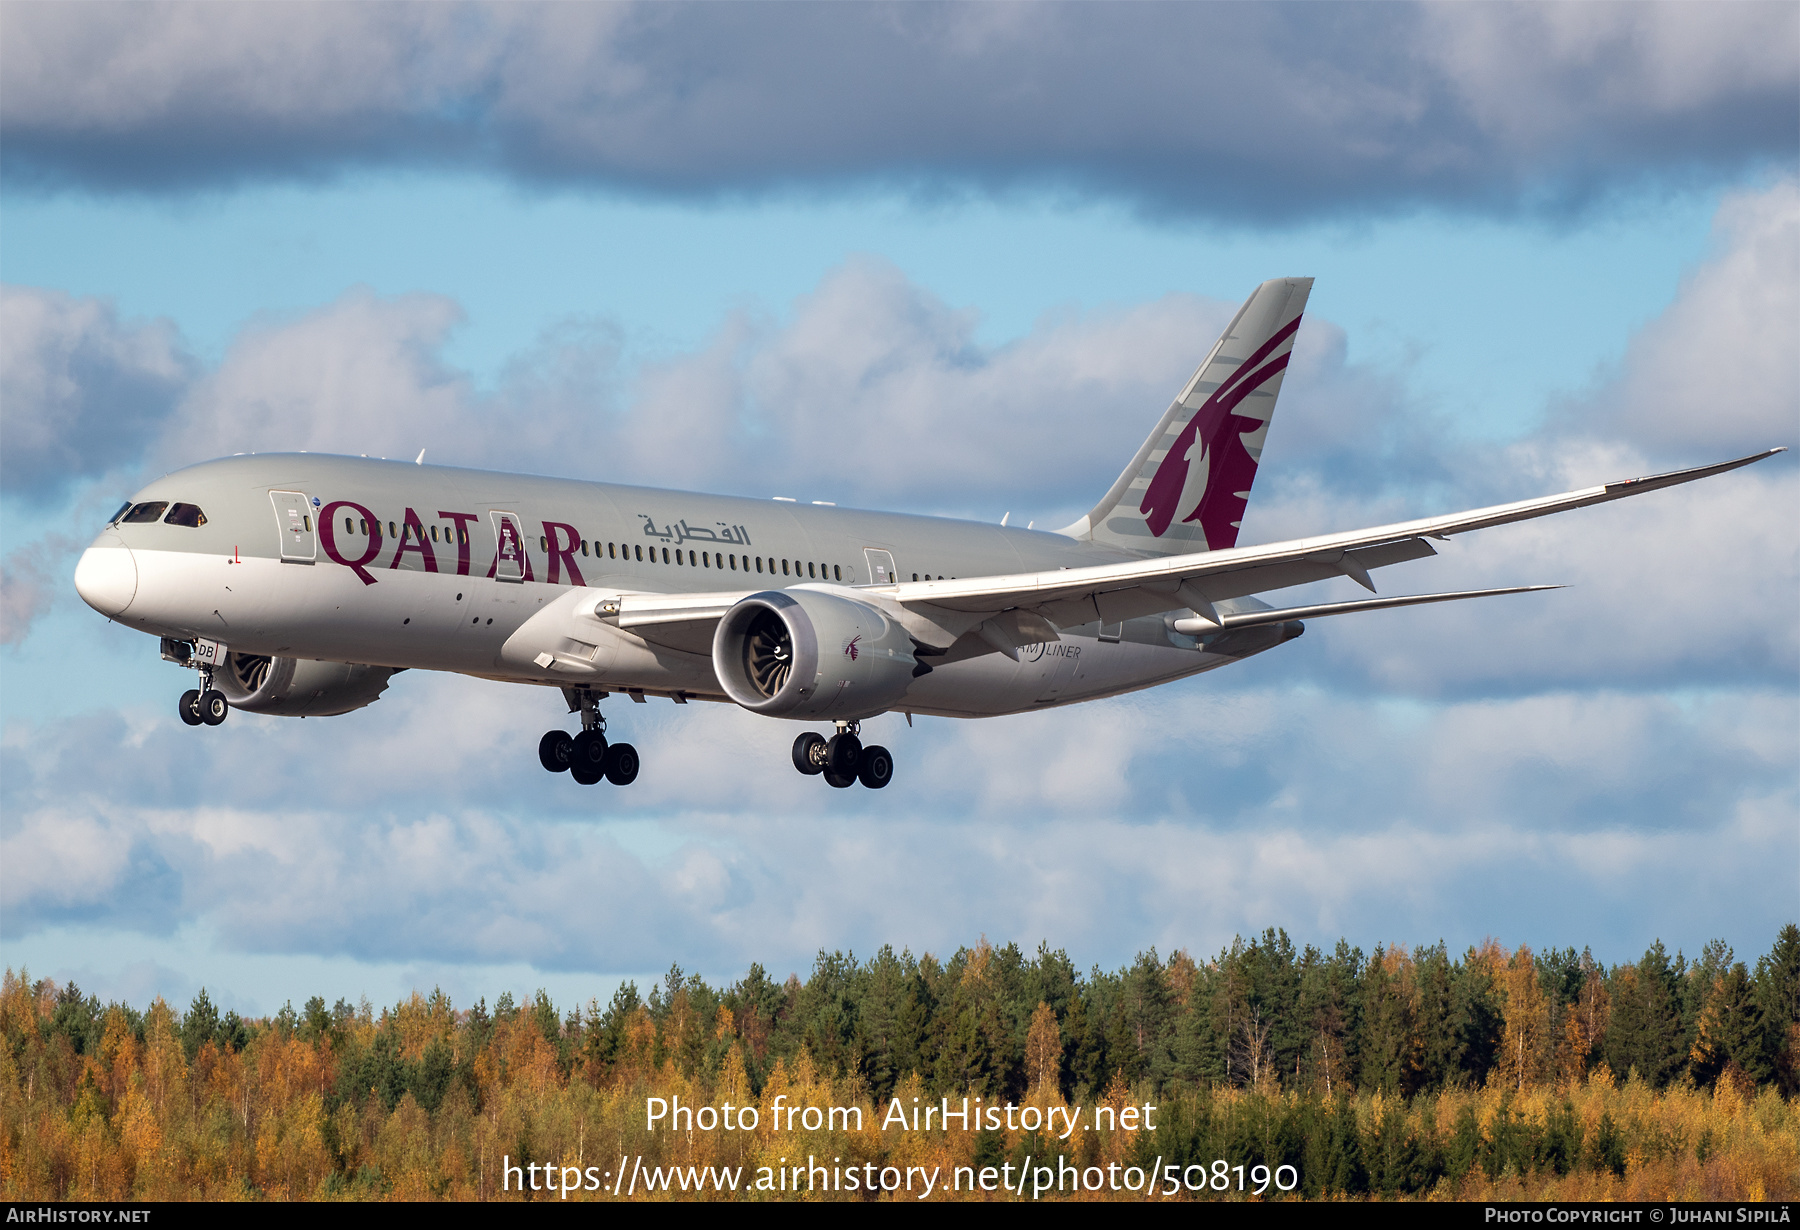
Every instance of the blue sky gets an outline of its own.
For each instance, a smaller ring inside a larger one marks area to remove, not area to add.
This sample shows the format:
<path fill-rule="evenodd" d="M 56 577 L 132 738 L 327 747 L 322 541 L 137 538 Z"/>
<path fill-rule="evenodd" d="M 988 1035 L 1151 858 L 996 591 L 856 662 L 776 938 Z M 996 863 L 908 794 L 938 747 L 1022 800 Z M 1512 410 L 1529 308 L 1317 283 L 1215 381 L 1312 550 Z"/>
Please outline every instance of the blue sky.
<path fill-rule="evenodd" d="M 1560 594 L 1317 623 L 1297 644 L 1207 679 L 1051 715 L 883 730 L 901 765 L 892 790 L 822 799 L 782 763 L 791 727 L 722 709 L 634 712 L 646 779 L 600 804 L 531 766 L 530 745 L 559 716 L 534 689 L 407 675 L 372 709 L 318 723 L 246 716 L 198 735 L 173 719 L 182 675 L 75 599 L 67 577 L 94 525 L 137 485 L 168 468 L 239 448 L 331 447 L 610 479 L 1049 523 L 1081 513 L 1116 473 L 1241 297 L 1268 276 L 1318 278 L 1245 533 L 1263 540 L 1542 493 L 1796 441 L 1797 231 L 1794 9 L 1352 7 L 1326 43 L 1303 8 L 967 8 L 459 7 L 108 10 L 85 37 L 54 9 L 8 9 L 0 60 L 0 426 L 6 637 L 0 652 L 0 943 L 5 961 L 110 995 L 214 998 L 254 1013 L 315 992 L 385 1000 L 440 983 L 461 1001 L 537 987 L 580 1001 L 677 963 L 729 981 L 753 961 L 804 973 L 818 948 L 947 950 L 985 934 L 1115 967 L 1149 946 L 1206 953 L 1271 924 L 1305 942 L 1589 944 L 1609 962 L 1722 936 L 1753 958 L 1800 904 L 1799 508 L 1791 458 L 1665 496 L 1457 541 L 1441 558 L 1391 570 L 1383 592 L 1569 580 Z M 1239 63 L 1172 95 L 1157 76 L 1175 48 L 1227 45 Z M 846 466 L 830 442 L 841 428 L 895 442 L 902 465 Z M 321 770 L 371 741 L 411 769 L 398 777 Z M 864 79 L 839 80 L 825 50 L 863 54 Z M 664 424 L 704 442 L 671 456 Z"/>

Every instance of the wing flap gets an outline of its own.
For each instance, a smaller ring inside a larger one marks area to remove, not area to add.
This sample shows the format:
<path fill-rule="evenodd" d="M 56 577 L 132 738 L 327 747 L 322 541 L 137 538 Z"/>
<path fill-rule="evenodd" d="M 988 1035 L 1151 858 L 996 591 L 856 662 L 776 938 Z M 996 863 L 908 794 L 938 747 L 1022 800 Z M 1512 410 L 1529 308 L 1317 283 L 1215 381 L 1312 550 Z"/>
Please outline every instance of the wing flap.
<path fill-rule="evenodd" d="M 1562 588 L 1558 585 L 1533 585 L 1420 595 L 1400 596 L 1221 615 L 1222 627 L 1231 630 L 1343 614 L 1494 596 L 1546 591 Z M 1218 630 L 1219 626 L 1200 619 L 1177 619 L 1171 625 L 1177 633 L 1195 636 Z"/>

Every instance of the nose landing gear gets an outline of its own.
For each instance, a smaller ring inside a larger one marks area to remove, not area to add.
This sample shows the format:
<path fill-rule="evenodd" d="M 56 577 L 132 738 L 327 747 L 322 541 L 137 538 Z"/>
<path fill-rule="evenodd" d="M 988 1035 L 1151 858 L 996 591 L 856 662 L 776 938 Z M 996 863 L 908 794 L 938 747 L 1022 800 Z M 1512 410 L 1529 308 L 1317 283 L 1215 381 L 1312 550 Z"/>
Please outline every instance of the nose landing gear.
<path fill-rule="evenodd" d="M 836 789 L 847 788 L 859 781 L 868 789 L 884 788 L 892 778 L 893 764 L 891 753 L 879 745 L 863 746 L 858 735 L 859 723 L 839 721 L 836 734 L 829 740 L 814 732 L 805 732 L 796 738 L 792 751 L 793 763 L 798 771 L 807 776 L 822 776 L 827 784 Z"/>
<path fill-rule="evenodd" d="M 186 690 L 179 699 L 177 705 L 178 715 L 185 724 L 192 726 L 202 725 L 217 726 L 225 720 L 230 711 L 230 703 L 222 692 L 213 687 L 213 670 L 207 666 L 195 666 L 200 675 L 200 688 Z"/>
<path fill-rule="evenodd" d="M 577 784 L 592 785 L 604 780 L 621 786 L 630 784 L 638 775 L 639 759 L 634 746 L 623 743 L 609 744 L 605 736 L 606 722 L 597 709 L 598 700 L 608 695 L 585 689 L 564 689 L 573 710 L 580 710 L 583 730 L 573 737 L 560 730 L 550 731 L 541 738 L 538 751 L 540 762 L 550 772 L 568 771 Z"/>

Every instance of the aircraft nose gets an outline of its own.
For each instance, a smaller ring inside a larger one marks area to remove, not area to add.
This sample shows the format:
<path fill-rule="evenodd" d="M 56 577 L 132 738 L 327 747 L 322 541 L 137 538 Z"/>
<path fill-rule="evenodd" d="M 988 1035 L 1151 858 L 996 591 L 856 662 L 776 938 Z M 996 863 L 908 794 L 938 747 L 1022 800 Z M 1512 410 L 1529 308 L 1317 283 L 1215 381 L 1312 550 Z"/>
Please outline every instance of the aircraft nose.
<path fill-rule="evenodd" d="M 111 619 L 121 615 L 135 599 L 138 577 L 132 552 L 115 535 L 104 535 L 85 551 L 78 563 L 74 578 L 78 594 L 93 608 Z"/>

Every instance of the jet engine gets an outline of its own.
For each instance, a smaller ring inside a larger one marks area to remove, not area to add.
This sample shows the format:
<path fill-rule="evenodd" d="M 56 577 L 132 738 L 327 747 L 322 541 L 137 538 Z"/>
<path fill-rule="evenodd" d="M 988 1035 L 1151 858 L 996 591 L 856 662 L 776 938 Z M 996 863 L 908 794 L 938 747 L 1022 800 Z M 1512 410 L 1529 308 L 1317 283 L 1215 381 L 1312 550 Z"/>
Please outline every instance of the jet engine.
<path fill-rule="evenodd" d="M 877 607 L 845 595 L 813 589 L 799 588 L 748 595 L 729 609 L 716 625 L 712 653 L 715 674 L 732 700 L 745 708 L 763 715 L 804 720 L 857 720 L 883 712 L 908 691 L 917 664 L 912 640 L 902 628 Z"/>
<path fill-rule="evenodd" d="M 345 713 L 373 703 L 386 689 L 394 668 L 267 656 L 233 651 L 214 675 L 214 687 L 223 692 L 233 708 L 259 713 L 288 716 L 325 716 Z"/>

